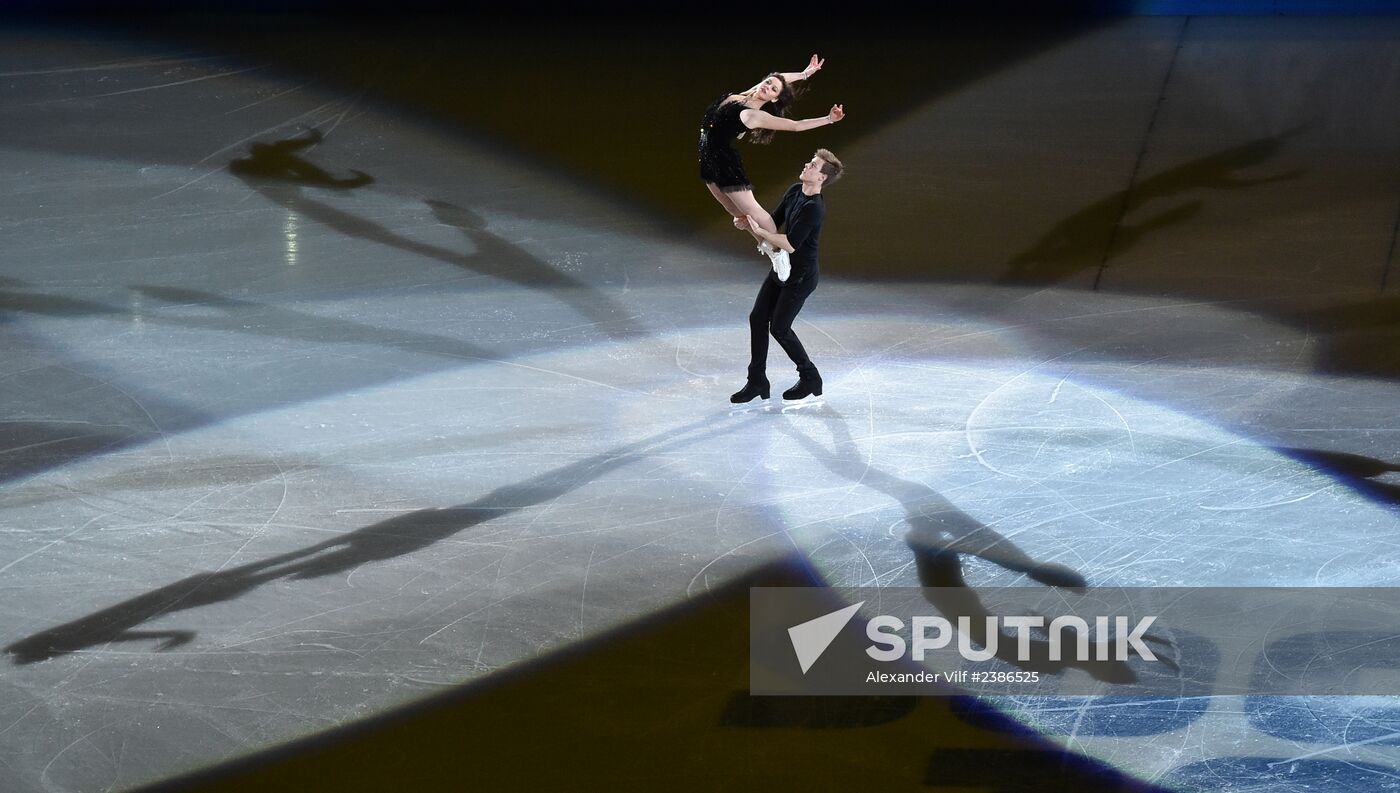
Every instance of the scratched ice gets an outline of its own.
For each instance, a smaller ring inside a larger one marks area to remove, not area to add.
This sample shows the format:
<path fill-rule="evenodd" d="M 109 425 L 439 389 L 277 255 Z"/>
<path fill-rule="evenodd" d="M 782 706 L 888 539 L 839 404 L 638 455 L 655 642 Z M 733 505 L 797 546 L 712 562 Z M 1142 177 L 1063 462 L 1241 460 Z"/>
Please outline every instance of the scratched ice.
<path fill-rule="evenodd" d="M 329 728 L 538 657 L 697 594 L 799 548 L 835 583 L 897 585 L 916 581 L 907 535 L 956 542 L 970 587 L 1025 583 L 1025 560 L 1071 570 L 1092 586 L 1201 585 L 1369 586 L 1395 583 L 1394 382 L 1312 371 L 1325 346 L 1307 331 L 1224 303 L 978 283 L 825 281 L 798 328 L 828 378 L 825 405 L 731 413 L 724 397 L 740 384 L 747 340 L 743 319 L 763 270 L 750 253 L 665 234 L 640 210 L 545 168 L 380 108 L 360 94 L 236 61 L 178 51 L 7 34 L 0 49 L 4 243 L 1 277 L 0 640 L 0 789 L 15 791 L 119 789 Z M 1150 703 L 1152 737 L 1095 728 L 1095 704 L 1007 703 L 1015 716 L 1132 772 L 1167 781 L 1232 770 L 1265 778 L 1294 766 L 1210 768 L 1225 755 L 1334 762 L 1394 774 L 1391 702 L 1177 701 Z M 965 130 L 915 113 L 851 151 L 855 160 L 906 159 L 910 141 Z M 1003 230 L 991 198 L 959 207 Z M 775 348 L 770 373 L 779 389 L 791 374 Z M 986 117 L 934 107 L 965 125 Z"/>
<path fill-rule="evenodd" d="M 769 459 L 802 459 L 803 479 L 773 482 L 791 537 L 805 548 L 833 584 L 844 586 L 950 586 L 953 581 L 921 579 L 917 553 L 950 548 L 959 558 L 960 581 L 973 588 L 1015 585 L 1041 586 L 1025 571 L 1059 566 L 1077 572 L 1090 587 L 1197 586 L 1300 586 L 1359 587 L 1393 585 L 1400 517 L 1353 467 L 1328 469 L 1316 451 L 1265 445 L 1244 432 L 1229 432 L 1179 409 L 1231 411 L 1217 396 L 1266 388 L 1305 404 L 1342 389 L 1370 390 L 1365 383 L 1328 382 L 1278 372 L 1214 370 L 1209 390 L 1199 389 L 1202 372 L 1165 365 L 1146 371 L 1051 360 L 1008 368 L 997 363 L 910 359 L 862 365 L 833 388 L 870 395 L 797 416 L 769 437 Z M 1400 760 L 1400 715 L 1395 698 L 1213 697 L 1208 687 L 1189 696 L 1140 699 L 1024 697 L 995 700 L 998 707 L 1075 748 L 1144 777 L 1191 789 L 1275 789 L 1289 782 L 1383 790 Z"/>

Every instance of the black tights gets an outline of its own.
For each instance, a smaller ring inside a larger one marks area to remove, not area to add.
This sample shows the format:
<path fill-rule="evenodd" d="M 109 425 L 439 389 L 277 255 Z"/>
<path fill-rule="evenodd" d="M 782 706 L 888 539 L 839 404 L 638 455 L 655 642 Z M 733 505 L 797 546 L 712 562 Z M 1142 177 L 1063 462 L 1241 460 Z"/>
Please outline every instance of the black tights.
<path fill-rule="evenodd" d="M 817 274 L 811 271 L 800 273 L 794 270 L 787 283 L 779 282 L 771 271 L 759 291 L 749 317 L 751 336 L 751 360 L 748 370 L 749 380 L 766 379 L 766 366 L 769 332 L 796 365 L 800 376 L 810 376 L 818 372 L 792 328 L 792 324 L 808 298 L 817 287 Z"/>

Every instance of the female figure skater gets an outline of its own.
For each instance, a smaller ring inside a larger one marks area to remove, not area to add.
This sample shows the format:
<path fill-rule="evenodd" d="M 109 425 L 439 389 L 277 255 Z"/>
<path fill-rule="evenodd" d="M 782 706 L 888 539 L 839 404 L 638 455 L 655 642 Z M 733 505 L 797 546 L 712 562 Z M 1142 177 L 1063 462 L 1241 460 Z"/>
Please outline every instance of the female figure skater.
<path fill-rule="evenodd" d="M 795 97 L 791 84 L 811 77 L 825 62 L 814 53 L 806 69 L 795 73 L 771 73 L 758 84 L 742 93 L 723 95 L 708 107 L 702 118 L 699 141 L 699 157 L 700 175 L 709 190 L 739 226 L 745 217 L 751 217 L 766 231 L 777 232 L 770 214 L 753 198 L 753 187 L 743 168 L 742 162 L 732 142 L 750 132 L 749 139 L 756 143 L 768 143 L 775 131 L 804 131 L 835 123 L 845 117 L 842 105 L 834 105 L 826 116 L 797 121 L 784 117 L 787 107 Z M 765 244 L 759 248 L 773 259 L 773 265 L 781 280 L 786 280 L 788 273 L 786 252 Z"/>

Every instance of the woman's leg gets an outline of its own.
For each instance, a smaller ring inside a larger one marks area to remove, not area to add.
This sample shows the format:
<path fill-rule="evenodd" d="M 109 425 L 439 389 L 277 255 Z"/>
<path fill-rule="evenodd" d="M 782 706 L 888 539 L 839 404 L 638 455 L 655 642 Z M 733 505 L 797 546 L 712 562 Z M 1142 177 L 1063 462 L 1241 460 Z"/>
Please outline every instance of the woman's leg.
<path fill-rule="evenodd" d="M 705 182 L 706 186 L 712 194 L 731 216 L 737 218 L 742 216 L 743 214 L 730 198 L 730 194 L 723 192 L 718 186 L 713 183 Z"/>
<path fill-rule="evenodd" d="M 736 217 L 746 214 L 751 216 L 758 222 L 761 227 L 770 232 L 777 233 L 776 225 L 769 214 L 757 201 L 750 190 L 745 190 L 726 193 L 728 200 L 737 210 Z M 712 185 L 712 189 L 717 189 Z"/>
<path fill-rule="evenodd" d="M 728 193 L 729 199 L 742 212 L 751 216 L 757 224 L 770 233 L 777 233 L 776 225 L 769 213 L 756 201 L 751 191 L 746 190 Z M 786 282 L 790 272 L 789 258 L 787 252 L 776 248 L 764 240 L 759 246 L 759 250 L 769 256 L 779 281 Z"/>

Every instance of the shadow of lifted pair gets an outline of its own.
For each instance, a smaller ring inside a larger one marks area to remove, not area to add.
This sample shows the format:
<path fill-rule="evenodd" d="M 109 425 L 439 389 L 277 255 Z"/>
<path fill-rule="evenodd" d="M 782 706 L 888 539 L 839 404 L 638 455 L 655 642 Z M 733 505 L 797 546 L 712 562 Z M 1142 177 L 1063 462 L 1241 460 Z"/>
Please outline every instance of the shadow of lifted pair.
<path fill-rule="evenodd" d="M 1063 564 L 1037 561 L 1008 538 L 964 512 L 926 484 L 904 479 L 871 465 L 852 439 L 846 419 L 827 404 L 805 415 L 820 417 L 830 430 L 833 445 L 830 450 L 791 424 L 782 427 L 808 454 L 835 475 L 890 496 L 903 507 L 908 528 L 904 538 L 913 557 L 918 580 L 928 602 L 953 624 L 967 617 L 972 643 L 984 648 L 989 646 L 988 618 L 994 617 L 974 588 L 966 583 L 961 559 L 965 554 L 978 557 L 1044 585 L 1083 593 L 1089 586 L 1083 575 Z M 1018 668 L 1053 675 L 1077 668 L 1103 683 L 1132 684 L 1139 678 L 1126 661 L 1106 660 L 1051 659 L 1049 640 L 1032 638 L 1026 658 L 1018 657 L 1017 639 L 1003 634 L 996 643 L 995 658 Z M 1159 652 L 1156 657 L 1170 675 L 1180 674 L 1179 664 Z M 1174 646 L 1168 638 L 1144 633 L 1143 639 L 1170 649 Z M 1090 642 L 1089 658 L 1112 657 L 1099 654 L 1097 642 Z"/>
<path fill-rule="evenodd" d="M 199 573 L 20 640 L 3 648 L 16 664 L 32 664 L 113 642 L 158 640 L 156 650 L 167 650 L 193 641 L 197 632 L 189 628 L 141 629 L 146 623 L 192 608 L 232 600 L 276 579 L 304 579 L 347 573 L 363 565 L 415 553 L 462 532 L 526 508 L 553 501 L 613 471 L 655 455 L 675 452 L 702 440 L 727 435 L 743 437 L 749 424 L 766 419 L 762 414 L 738 414 L 703 419 L 628 443 L 494 490 L 468 502 L 445 508 L 413 511 L 295 550 L 215 572 Z M 827 405 L 815 416 L 830 429 L 832 448 L 817 442 L 792 421 L 779 421 L 778 430 L 789 435 L 830 472 L 896 499 L 904 508 L 909 529 L 906 537 L 918 574 L 932 605 L 949 618 L 969 617 L 974 627 L 973 641 L 985 647 L 990 637 L 981 629 L 990 613 L 963 577 L 961 555 L 972 554 L 1047 585 L 1079 591 L 1088 587 L 1085 578 L 1067 566 L 1036 561 L 1007 538 L 958 509 L 927 485 L 901 478 L 869 464 L 857 448 L 843 417 Z M 1013 641 L 998 641 L 998 658 L 1017 666 L 1054 674 L 1076 667 L 1101 680 L 1124 684 L 1137 680 L 1125 661 L 1051 661 L 1046 640 L 1033 641 L 1030 659 L 1016 659 Z"/>
<path fill-rule="evenodd" d="M 476 249 L 469 254 L 455 249 L 414 240 L 384 225 L 306 196 L 302 188 L 322 188 L 343 191 L 374 183 L 374 178 L 358 170 L 350 170 L 351 177 L 337 177 L 298 154 L 325 138 L 314 128 L 299 136 L 270 143 L 253 143 L 248 157 L 231 161 L 227 168 L 256 192 L 276 204 L 346 236 L 383 245 L 526 288 L 549 291 L 550 296 L 573 309 L 611 340 L 630 340 L 647 335 L 628 308 L 607 295 L 597 284 L 564 273 L 511 241 L 488 231 L 486 221 L 472 210 L 440 200 L 424 200 L 436 222 L 459 229 Z"/>
<path fill-rule="evenodd" d="M 270 143 L 253 143 L 250 147 L 250 156 L 229 162 L 229 171 L 241 177 L 282 180 L 313 186 L 342 189 L 351 189 L 374 183 L 374 178 L 360 171 L 352 170 L 349 178 L 336 178 L 325 170 L 296 154 L 323 141 L 325 135 L 316 129 L 312 129 L 298 137 L 290 138 Z"/>

